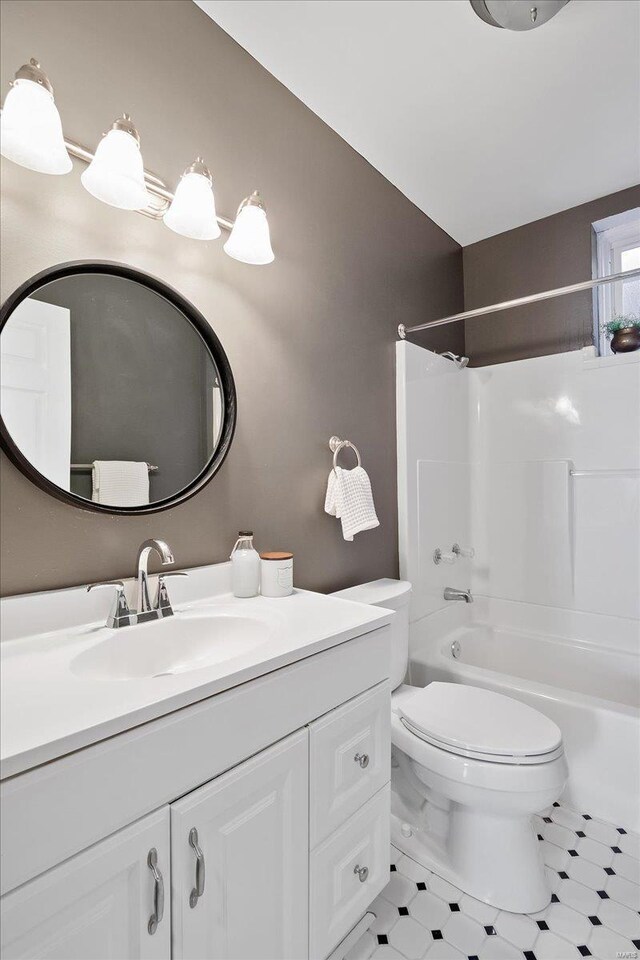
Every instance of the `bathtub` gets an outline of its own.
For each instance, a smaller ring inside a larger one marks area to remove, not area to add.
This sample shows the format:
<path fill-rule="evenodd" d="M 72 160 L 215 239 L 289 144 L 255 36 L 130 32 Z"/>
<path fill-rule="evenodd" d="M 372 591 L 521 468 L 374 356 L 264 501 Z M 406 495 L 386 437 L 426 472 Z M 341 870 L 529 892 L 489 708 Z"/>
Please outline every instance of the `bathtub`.
<path fill-rule="evenodd" d="M 570 775 L 563 801 L 574 808 L 635 831 L 640 830 L 640 625 L 635 621 L 626 621 L 482 598 L 464 610 L 444 610 L 411 624 L 409 682 L 422 687 L 434 680 L 465 683 L 494 690 L 525 702 L 553 719 L 562 731 Z"/>

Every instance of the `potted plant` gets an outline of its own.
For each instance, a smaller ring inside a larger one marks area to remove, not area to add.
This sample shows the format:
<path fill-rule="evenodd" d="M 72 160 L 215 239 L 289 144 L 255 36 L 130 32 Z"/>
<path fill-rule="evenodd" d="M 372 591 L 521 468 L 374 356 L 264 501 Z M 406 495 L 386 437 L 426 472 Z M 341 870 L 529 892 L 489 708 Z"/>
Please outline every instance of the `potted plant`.
<path fill-rule="evenodd" d="M 640 349 L 640 318 L 634 315 L 617 315 L 604 325 L 606 336 L 611 342 L 611 348 L 613 353 L 619 353 L 632 352 Z"/>

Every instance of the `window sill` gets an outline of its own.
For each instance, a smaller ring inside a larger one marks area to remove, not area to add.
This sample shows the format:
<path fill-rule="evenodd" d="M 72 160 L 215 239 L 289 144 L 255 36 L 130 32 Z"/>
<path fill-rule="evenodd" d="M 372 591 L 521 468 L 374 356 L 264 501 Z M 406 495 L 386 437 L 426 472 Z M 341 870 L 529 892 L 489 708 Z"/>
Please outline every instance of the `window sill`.
<path fill-rule="evenodd" d="M 585 347 L 582 352 L 583 354 L 584 369 L 591 369 L 616 365 L 621 365 L 636 364 L 640 363 L 640 350 L 631 353 L 614 355 L 600 356 L 596 355 L 594 347 Z"/>

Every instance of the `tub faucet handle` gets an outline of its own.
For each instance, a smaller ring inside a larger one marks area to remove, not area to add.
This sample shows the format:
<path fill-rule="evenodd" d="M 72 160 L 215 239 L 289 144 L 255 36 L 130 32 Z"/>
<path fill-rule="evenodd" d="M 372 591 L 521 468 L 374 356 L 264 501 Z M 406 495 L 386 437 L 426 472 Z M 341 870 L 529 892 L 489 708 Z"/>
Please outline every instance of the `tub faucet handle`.
<path fill-rule="evenodd" d="M 434 564 L 438 565 L 442 563 L 451 564 L 455 563 L 457 556 L 455 552 L 447 553 L 443 552 L 440 547 L 437 547 L 433 554 L 433 560 Z"/>
<path fill-rule="evenodd" d="M 457 542 L 452 545 L 452 551 L 458 558 L 462 558 L 473 559 L 475 556 L 475 549 L 472 547 L 463 547 Z"/>

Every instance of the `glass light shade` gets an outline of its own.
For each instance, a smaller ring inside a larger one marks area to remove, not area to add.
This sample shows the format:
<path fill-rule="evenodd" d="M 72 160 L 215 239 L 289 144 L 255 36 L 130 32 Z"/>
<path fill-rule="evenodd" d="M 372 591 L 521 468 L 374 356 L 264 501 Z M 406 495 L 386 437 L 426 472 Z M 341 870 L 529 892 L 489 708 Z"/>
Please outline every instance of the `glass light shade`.
<path fill-rule="evenodd" d="M 225 252 L 234 259 L 252 265 L 262 265 L 270 263 L 275 259 L 271 245 L 269 228 L 265 210 L 257 204 L 250 203 L 242 206 L 238 214 L 229 238 L 224 246 Z"/>
<path fill-rule="evenodd" d="M 182 177 L 177 187 L 174 198 L 169 209 L 164 215 L 163 220 L 168 227 L 180 235 L 199 240 L 210 240 L 218 238 L 221 233 L 217 220 L 212 185 L 208 177 L 196 172 L 187 171 Z"/>
<path fill-rule="evenodd" d="M 68 173 L 72 168 L 72 161 L 65 147 L 61 120 L 52 95 L 45 87 L 36 82 L 26 79 L 17 79 L 6 96 L 0 121 L 0 151 L 4 157 L 33 171 L 58 175 Z"/>
<path fill-rule="evenodd" d="M 98 199 L 117 208 L 129 210 L 139 210 L 147 205 L 149 198 L 145 185 L 143 163 L 137 139 L 125 130 L 111 128 L 98 145 L 93 160 L 81 176 L 81 181 L 88 192 Z"/>

